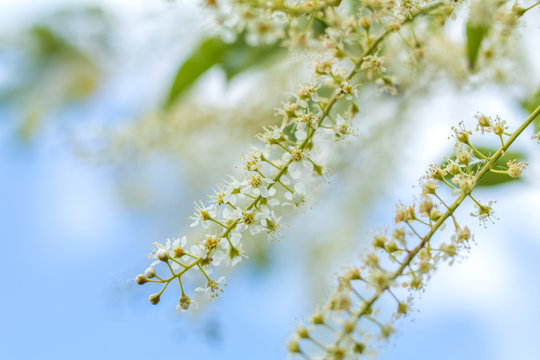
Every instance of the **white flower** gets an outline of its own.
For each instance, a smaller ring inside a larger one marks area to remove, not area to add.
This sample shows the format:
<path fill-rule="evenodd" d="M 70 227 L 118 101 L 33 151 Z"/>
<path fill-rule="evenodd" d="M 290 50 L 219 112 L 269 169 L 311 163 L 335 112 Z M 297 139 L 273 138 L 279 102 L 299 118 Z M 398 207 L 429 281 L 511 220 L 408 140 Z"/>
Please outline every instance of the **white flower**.
<path fill-rule="evenodd" d="M 211 256 L 212 260 L 211 264 L 216 267 L 220 265 L 223 261 L 227 262 L 229 258 L 228 259 L 228 254 L 229 244 L 226 238 L 221 238 L 219 242 L 218 247 L 213 251 Z"/>
<path fill-rule="evenodd" d="M 208 226 L 206 222 L 208 220 L 215 217 L 215 210 L 214 212 L 215 205 L 211 205 L 207 207 L 201 201 L 198 205 L 197 203 L 195 207 L 194 216 L 189 217 L 195 221 L 190 225 L 190 227 L 194 227 L 200 224 L 204 227 Z"/>
<path fill-rule="evenodd" d="M 289 192 L 285 193 L 285 198 L 291 202 L 284 202 L 283 205 L 292 205 L 298 208 L 299 208 L 307 202 L 305 189 L 305 185 L 301 183 L 296 183 L 294 187 L 294 192 L 292 193 Z"/>
<path fill-rule="evenodd" d="M 207 253 L 207 251 L 204 245 L 192 245 L 190 249 L 191 255 L 192 255 L 198 258 L 205 258 Z"/>
<path fill-rule="evenodd" d="M 277 239 L 279 232 L 281 217 L 277 217 L 274 211 L 266 207 L 262 207 L 260 212 L 261 224 L 257 226 L 257 232 L 262 232 L 262 231 L 266 232 L 268 236 L 272 239 Z"/>
<path fill-rule="evenodd" d="M 180 253 L 179 249 L 183 249 L 187 242 L 186 236 L 184 236 L 179 239 L 173 239 L 172 243 L 170 238 L 166 239 L 165 245 L 155 242 L 154 245 L 157 249 L 151 254 L 151 258 L 157 259 L 149 265 L 152 267 L 158 264 L 163 261 L 166 261 L 170 258 L 178 258 Z M 173 270 L 177 270 L 181 266 L 173 261 L 169 262 Z"/>
<path fill-rule="evenodd" d="M 155 269 L 153 267 L 149 267 L 145 270 L 144 275 L 149 278 L 153 278 L 156 274 Z"/>
<path fill-rule="evenodd" d="M 337 141 L 341 140 L 345 138 L 353 133 L 352 126 L 351 122 L 349 120 L 345 120 L 341 115 L 338 115 L 336 119 L 336 123 L 334 126 L 334 139 Z"/>
<path fill-rule="evenodd" d="M 257 174 L 251 176 L 249 180 L 242 183 L 241 193 L 256 197 L 260 195 L 261 196 L 267 198 L 274 195 L 276 191 L 272 186 L 269 190 L 268 187 L 270 184 L 274 184 L 272 180 Z"/>
<path fill-rule="evenodd" d="M 211 202 L 216 205 L 220 205 L 229 203 L 234 205 L 236 203 L 236 199 L 230 192 L 230 188 L 227 188 L 222 185 L 221 184 L 214 192 L 214 194 L 210 196 Z"/>
<path fill-rule="evenodd" d="M 294 179 L 299 179 L 306 170 L 310 173 L 313 171 L 313 164 L 309 161 L 308 156 L 304 151 L 292 150 L 292 154 L 287 152 L 283 156 L 283 161 L 288 161 L 292 158 L 295 160 L 290 163 L 288 168 L 288 172 L 290 176 Z"/>
<path fill-rule="evenodd" d="M 222 291 L 222 286 L 225 285 L 225 277 L 223 276 L 216 281 L 211 279 L 208 279 L 206 288 L 199 287 L 194 290 L 197 292 L 201 292 L 208 296 L 209 300 L 213 299 L 218 293 L 218 291 Z"/>
<path fill-rule="evenodd" d="M 198 307 L 198 303 L 196 300 L 190 299 L 189 300 L 189 304 L 187 301 L 179 302 L 176 307 L 176 310 L 178 314 L 182 314 L 181 313 L 186 311 L 191 308 L 192 309 L 197 309 Z"/>

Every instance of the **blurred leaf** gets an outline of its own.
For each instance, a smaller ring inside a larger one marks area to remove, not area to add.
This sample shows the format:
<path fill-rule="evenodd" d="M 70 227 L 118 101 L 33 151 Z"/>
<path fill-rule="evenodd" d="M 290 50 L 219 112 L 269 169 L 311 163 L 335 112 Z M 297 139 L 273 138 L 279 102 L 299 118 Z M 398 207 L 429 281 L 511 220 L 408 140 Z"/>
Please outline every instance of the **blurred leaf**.
<path fill-rule="evenodd" d="M 482 42 L 489 30 L 489 26 L 482 24 L 475 24 L 469 19 L 466 26 L 467 50 L 467 54 L 469 65 L 469 70 L 474 70 Z"/>
<path fill-rule="evenodd" d="M 532 113 L 540 104 L 540 86 L 539 88 L 536 93 L 535 93 L 531 95 L 521 102 L 521 104 L 526 111 L 530 113 Z M 536 132 L 540 131 L 540 117 L 538 117 L 534 122 L 534 126 L 535 132 Z"/>
<path fill-rule="evenodd" d="M 37 61 L 47 61 L 52 57 L 64 54 L 74 50 L 68 43 L 58 36 L 48 27 L 39 25 L 33 27 L 30 31 L 30 37 L 32 54 Z"/>
<path fill-rule="evenodd" d="M 167 109 L 182 96 L 189 87 L 195 83 L 200 76 L 215 65 L 219 65 L 224 71 L 228 80 L 242 72 L 250 68 L 261 64 L 281 50 L 278 44 L 251 46 L 246 43 L 243 36 L 238 36 L 236 41 L 229 44 L 224 42 L 218 37 L 205 38 L 181 66 L 176 75 L 174 81 L 164 105 Z"/>
<path fill-rule="evenodd" d="M 219 37 L 211 37 L 203 40 L 186 61 L 181 66 L 177 73 L 165 103 L 165 108 L 169 108 L 202 74 L 215 65 L 220 62 L 228 45 L 223 42 Z"/>
<path fill-rule="evenodd" d="M 41 109 L 37 108 L 34 108 L 24 117 L 22 122 L 19 127 L 18 130 L 19 139 L 26 143 L 30 141 L 34 136 L 37 131 L 41 125 L 43 113 Z"/>
<path fill-rule="evenodd" d="M 481 187 L 485 187 L 498 185 L 510 182 L 518 181 L 521 178 L 513 178 L 505 174 L 500 174 L 489 172 L 480 180 L 477 186 Z M 494 164 L 494 169 L 498 170 L 502 170 L 507 168 L 506 163 L 511 160 L 523 161 L 525 159 L 525 155 L 521 153 L 513 151 L 508 151 Z M 488 156 L 496 152 L 498 149 L 489 148 L 483 147 L 476 147 L 479 151 Z M 476 172 L 485 163 L 478 163 L 471 166 L 471 171 Z M 453 157 L 453 153 L 448 156 L 445 158 L 449 158 Z"/>
<path fill-rule="evenodd" d="M 252 46 L 248 45 L 243 39 L 239 37 L 239 40 L 229 45 L 229 46 L 224 53 L 222 60 L 220 64 L 224 71 L 228 80 L 229 80 L 240 73 L 252 67 L 260 65 L 270 58 L 280 50 L 280 46 L 277 44 Z"/>

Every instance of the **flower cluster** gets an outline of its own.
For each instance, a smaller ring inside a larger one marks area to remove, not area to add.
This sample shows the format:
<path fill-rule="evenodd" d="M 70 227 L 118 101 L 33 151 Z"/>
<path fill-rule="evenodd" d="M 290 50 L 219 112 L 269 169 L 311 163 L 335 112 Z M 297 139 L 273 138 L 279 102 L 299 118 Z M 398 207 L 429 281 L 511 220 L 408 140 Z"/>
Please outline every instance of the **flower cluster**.
<path fill-rule="evenodd" d="M 381 9 L 375 22 L 379 22 L 378 37 L 364 39 L 361 56 L 348 55 L 335 57 L 345 50 L 346 37 L 325 35 L 326 46 L 332 50 L 329 54 L 318 59 L 314 65 L 316 83 L 306 83 L 276 112 L 283 120 L 281 126 L 266 128 L 257 136 L 261 144 L 242 155 L 243 178 L 239 179 L 232 177 L 213 192 L 209 201 L 196 204 L 191 227 L 201 228 L 200 237 L 192 242 L 183 236 L 180 240 L 168 240 L 165 244 L 155 243 L 155 248 L 150 256 L 154 261 L 147 271 L 137 277 L 137 283 L 142 284 L 150 282 L 163 284 L 161 291 L 150 296 L 150 302 L 157 305 L 162 294 L 171 282 L 178 280 L 181 291 L 177 310 L 186 311 L 192 302 L 184 287 L 185 273 L 199 273 L 207 287 L 197 287 L 211 299 L 220 293 L 226 280 L 221 276 L 218 281 L 213 278 L 213 269 L 222 265 L 235 266 L 243 257 L 242 238 L 259 233 L 265 233 L 271 240 L 279 236 L 280 220 L 279 209 L 285 205 L 300 209 L 307 201 L 306 186 L 303 181 L 310 175 L 327 179 L 328 169 L 322 160 L 317 158 L 322 144 L 342 141 L 353 134 L 353 121 L 359 110 L 353 99 L 356 95 L 355 76 L 365 71 L 372 82 L 380 80 L 385 72 L 382 58 L 377 55 L 383 40 L 396 29 L 387 29 L 380 24 L 385 10 Z M 400 20 L 402 26 L 441 6 L 440 1 L 418 9 Z M 170 275 L 158 275 L 157 266 L 161 264 Z M 334 107 L 339 103 L 348 110 L 339 112 Z M 360 26 L 360 17 L 354 23 Z"/>
<path fill-rule="evenodd" d="M 453 129 L 456 142 L 456 155 L 443 166 L 432 165 L 422 181 L 422 191 L 416 205 L 398 205 L 395 211 L 395 226 L 390 229 L 381 230 L 373 236 L 371 251 L 363 255 L 361 265 L 346 268 L 339 276 L 337 287 L 324 306 L 309 319 L 309 325 L 298 328 L 288 346 L 289 352 L 309 358 L 314 354 L 323 354 L 323 359 L 356 359 L 361 354 L 374 353 L 372 337 L 387 338 L 394 332 L 394 321 L 409 313 L 414 293 L 422 289 L 441 261 L 448 260 L 451 264 L 461 250 L 468 249 L 472 238 L 470 228 L 459 224 L 453 212 L 467 199 L 472 199 L 476 209 L 472 215 L 484 220 L 493 217 L 492 201 L 483 205 L 472 194 L 473 189 L 488 172 L 504 173 L 512 177 L 518 176 L 526 165 L 513 160 L 508 162 L 506 170 L 498 170 L 494 168 L 497 161 L 521 133 L 540 113 L 540 105 L 523 124 L 512 133 L 507 133 L 504 121 L 497 117 L 495 121 L 483 115 L 477 115 L 479 133 L 493 133 L 502 143 L 500 150 L 489 156 L 479 151 L 469 142 L 471 133 L 462 125 Z M 451 223 L 453 234 L 448 241 L 442 241 L 434 237 L 447 223 Z M 478 160 L 481 166 L 472 167 Z M 446 194 L 442 188 L 449 188 Z M 388 307 L 389 301 L 395 305 Z"/>

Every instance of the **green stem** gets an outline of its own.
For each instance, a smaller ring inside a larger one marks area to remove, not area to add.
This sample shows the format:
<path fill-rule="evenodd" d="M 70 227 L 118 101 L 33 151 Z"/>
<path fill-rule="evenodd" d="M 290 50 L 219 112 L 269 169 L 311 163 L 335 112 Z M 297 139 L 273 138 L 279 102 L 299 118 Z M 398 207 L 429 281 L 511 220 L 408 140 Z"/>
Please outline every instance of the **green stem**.
<path fill-rule="evenodd" d="M 402 275 L 404 270 L 411 264 L 418 254 L 429 242 L 435 233 L 442 225 L 455 211 L 458 207 L 470 193 L 461 193 L 455 201 L 451 204 L 446 212 L 435 223 L 421 241 L 414 249 L 410 251 L 408 255 L 398 269 L 391 275 L 390 280 L 393 281 Z M 484 176 L 492 169 L 496 162 L 506 151 L 518 137 L 533 121 L 540 113 L 540 104 L 521 125 L 497 151 L 473 178 L 473 189 Z M 356 315 L 356 321 L 365 316 L 374 304 L 389 287 L 390 285 L 387 286 L 375 294 L 368 300 L 364 302 L 362 309 Z M 337 341 L 338 345 L 343 339 L 346 334 L 342 334 Z"/>

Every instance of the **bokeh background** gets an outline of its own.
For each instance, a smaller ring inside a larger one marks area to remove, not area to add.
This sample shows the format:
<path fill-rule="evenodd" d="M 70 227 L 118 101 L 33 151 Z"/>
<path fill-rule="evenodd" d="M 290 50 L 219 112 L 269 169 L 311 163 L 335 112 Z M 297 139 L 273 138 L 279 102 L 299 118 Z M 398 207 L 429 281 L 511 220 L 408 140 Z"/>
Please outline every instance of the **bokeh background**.
<path fill-rule="evenodd" d="M 428 166 L 451 152 L 450 126 L 462 120 L 470 123 L 477 111 L 500 115 L 514 126 L 528 116 L 522 102 L 537 90 L 540 77 L 540 12 L 531 12 L 516 38 L 520 67 L 506 83 L 457 87 L 439 80 L 411 97 L 374 96 L 373 88 L 359 95 L 364 115 L 357 140 L 337 147 L 328 157 L 333 170 L 332 185 L 320 184 L 311 196 L 313 206 L 298 214 L 289 214 L 283 240 L 271 243 L 255 238 L 249 248 L 249 258 L 227 275 L 229 284 L 224 295 L 193 313 L 175 314 L 176 293 L 170 292 L 157 307 L 148 303 L 149 288 L 136 286 L 133 278 L 145 268 L 152 242 L 181 235 L 188 225 L 193 201 L 203 198 L 237 163 L 260 127 L 277 122 L 272 111 L 297 82 L 310 74 L 305 65 L 309 54 L 288 54 L 274 46 L 255 51 L 239 43 L 221 63 L 190 68 L 194 81 L 172 103 L 169 90 L 179 69 L 216 34 L 208 15 L 193 2 L 131 1 L 0 1 L 0 244 L 3 278 L 0 294 L 0 358 L 8 360 L 47 359 L 145 359 L 152 357 L 187 359 L 277 359 L 286 357 L 285 342 L 299 321 L 323 301 L 341 264 L 355 263 L 370 229 L 390 223 L 395 202 L 412 200 L 415 185 Z M 474 229 L 477 244 L 457 264 L 441 267 L 414 306 L 418 311 L 400 322 L 397 335 L 379 348 L 379 359 L 538 359 L 540 272 L 540 183 L 539 148 L 528 132 L 513 148 L 530 163 L 522 181 L 483 187 L 477 194 L 482 201 L 496 200 L 496 221 L 485 228 L 469 215 L 471 204 L 460 212 L 463 220 Z M 454 27 L 458 38 L 461 30 L 459 17 Z"/>

